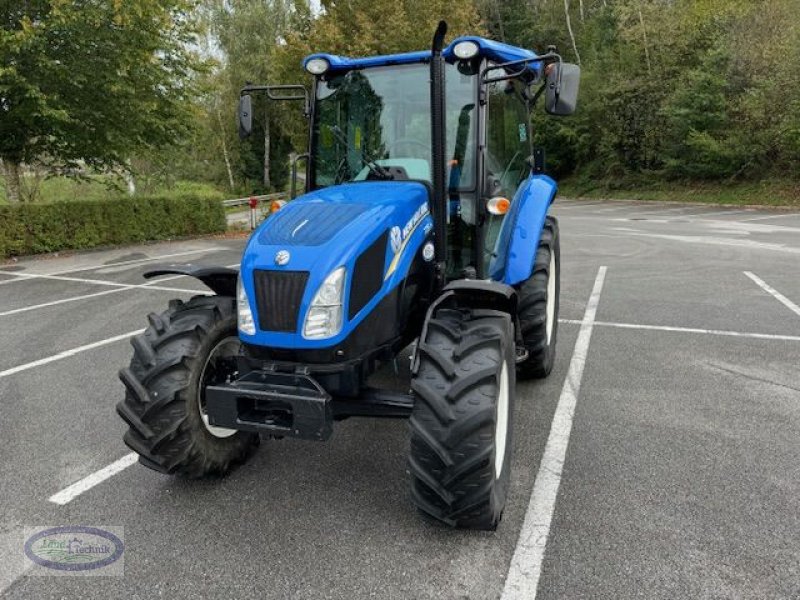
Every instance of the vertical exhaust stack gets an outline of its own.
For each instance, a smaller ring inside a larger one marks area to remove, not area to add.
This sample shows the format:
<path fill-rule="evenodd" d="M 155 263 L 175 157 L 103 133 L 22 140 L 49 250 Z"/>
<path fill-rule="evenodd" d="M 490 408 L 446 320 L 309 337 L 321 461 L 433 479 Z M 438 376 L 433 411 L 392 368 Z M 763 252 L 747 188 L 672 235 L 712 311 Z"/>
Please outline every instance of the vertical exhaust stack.
<path fill-rule="evenodd" d="M 432 43 L 430 71 L 431 118 L 432 140 L 432 176 L 433 198 L 431 210 L 434 223 L 434 239 L 436 262 L 436 274 L 437 286 L 443 287 L 445 276 L 447 207 L 445 150 L 446 146 L 445 109 L 445 62 L 442 56 L 442 51 L 447 25 L 445 21 L 439 21 Z"/>

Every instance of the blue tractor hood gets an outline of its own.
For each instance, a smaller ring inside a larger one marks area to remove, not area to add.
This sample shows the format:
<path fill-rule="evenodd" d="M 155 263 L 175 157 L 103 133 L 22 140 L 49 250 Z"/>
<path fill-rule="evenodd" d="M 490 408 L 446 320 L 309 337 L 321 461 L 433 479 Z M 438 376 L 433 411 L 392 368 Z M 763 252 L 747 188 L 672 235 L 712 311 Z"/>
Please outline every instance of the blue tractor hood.
<path fill-rule="evenodd" d="M 334 345 L 346 337 L 382 298 L 402 282 L 414 258 L 432 227 L 428 203 L 428 189 L 424 184 L 413 181 L 365 181 L 323 188 L 304 195 L 290 202 L 266 220 L 252 235 L 243 254 L 241 267 L 242 281 L 254 314 L 259 310 L 286 310 L 287 307 L 263 306 L 256 293 L 254 279 L 255 271 L 285 271 L 307 273 L 308 277 L 303 294 L 295 331 L 272 332 L 258 328 L 254 337 L 239 333 L 243 341 L 258 345 L 289 348 L 316 348 Z M 307 340 L 301 336 L 305 315 L 317 291 L 327 276 L 342 265 L 346 268 L 344 303 L 345 322 L 339 335 L 323 340 Z M 371 263 L 378 263 L 369 283 L 378 290 L 373 297 L 353 315 L 349 305 L 357 259 L 368 250 L 372 258 Z"/>

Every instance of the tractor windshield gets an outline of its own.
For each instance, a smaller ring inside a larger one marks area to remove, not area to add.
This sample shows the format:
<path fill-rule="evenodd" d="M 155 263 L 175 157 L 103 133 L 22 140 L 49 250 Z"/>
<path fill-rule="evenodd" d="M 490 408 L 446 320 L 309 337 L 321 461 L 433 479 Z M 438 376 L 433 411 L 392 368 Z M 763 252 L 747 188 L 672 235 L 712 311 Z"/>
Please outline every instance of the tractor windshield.
<path fill-rule="evenodd" d="M 320 80 L 317 86 L 315 113 L 312 134 L 314 188 L 369 179 L 415 179 L 431 182 L 431 131 L 429 65 L 421 63 L 364 69 L 333 75 L 326 81 Z M 461 74 L 454 65 L 447 65 L 447 152 L 450 190 L 474 189 L 475 179 L 476 76 Z"/>

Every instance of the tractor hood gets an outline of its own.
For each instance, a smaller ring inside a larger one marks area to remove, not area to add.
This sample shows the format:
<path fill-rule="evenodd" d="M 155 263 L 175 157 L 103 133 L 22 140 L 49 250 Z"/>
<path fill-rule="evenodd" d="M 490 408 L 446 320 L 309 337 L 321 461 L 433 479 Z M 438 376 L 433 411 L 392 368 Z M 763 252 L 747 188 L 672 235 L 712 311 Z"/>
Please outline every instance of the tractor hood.
<path fill-rule="evenodd" d="M 292 329 L 287 324 L 279 338 L 244 340 L 271 346 L 296 347 L 305 345 L 301 334 L 304 314 L 326 277 L 341 266 L 345 267 L 345 316 L 354 326 L 369 309 L 403 279 L 413 258 L 432 226 L 428 204 L 428 188 L 422 183 L 411 181 L 365 181 L 323 188 L 291 201 L 264 222 L 250 238 L 241 265 L 242 281 L 253 310 L 287 310 L 299 313 Z M 293 277 L 305 284 L 293 292 L 298 295 L 294 300 L 276 296 L 260 299 L 254 280 L 263 276 L 263 271 L 288 273 L 282 277 L 287 281 Z M 358 297 L 358 303 L 364 306 L 350 306 L 354 297 Z M 265 324 L 264 331 L 269 333 L 270 327 Z M 293 339 L 283 339 L 291 333 Z M 329 344 L 336 340 L 325 340 Z"/>
<path fill-rule="evenodd" d="M 395 227 L 400 228 L 401 242 L 428 212 L 428 194 L 425 185 L 414 182 L 363 182 L 324 188 L 300 197 L 286 205 L 262 224 L 253 235 L 243 258 L 243 268 L 300 270 L 329 272 L 353 259 L 375 239 Z M 288 261 L 280 265 L 275 255 L 283 250 L 289 253 Z"/>

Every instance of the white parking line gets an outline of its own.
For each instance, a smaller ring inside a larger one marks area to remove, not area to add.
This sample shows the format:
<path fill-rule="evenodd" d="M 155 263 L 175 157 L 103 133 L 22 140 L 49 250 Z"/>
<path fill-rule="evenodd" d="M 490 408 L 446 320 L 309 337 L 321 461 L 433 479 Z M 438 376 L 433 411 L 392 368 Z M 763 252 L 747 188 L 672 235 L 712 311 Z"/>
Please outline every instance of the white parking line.
<path fill-rule="evenodd" d="M 749 212 L 754 209 L 732 210 L 709 212 L 694 212 L 698 210 L 702 211 L 704 207 L 690 206 L 685 206 L 669 209 L 664 209 L 653 207 L 653 210 L 642 212 L 632 212 L 627 219 L 645 218 L 649 221 L 654 222 L 660 218 L 667 222 L 683 219 L 691 221 L 720 220 L 718 219 L 707 219 L 707 217 L 736 214 L 743 212 Z"/>
<path fill-rule="evenodd" d="M 560 208 L 565 209 L 570 208 L 583 208 L 601 205 L 606 204 L 602 201 L 590 202 L 560 201 L 558 201 L 553 204 L 553 208 Z"/>
<path fill-rule="evenodd" d="M 506 579 L 502 596 L 502 600 L 521 599 L 531 600 L 535 599 L 552 518 L 558 493 L 576 405 L 596 314 L 607 268 L 601 265 L 582 321 L 564 385 L 553 418 L 551 428 L 534 484 L 528 508 Z"/>
<path fill-rule="evenodd" d="M 670 208 L 665 208 L 662 206 L 646 206 L 638 205 L 634 207 L 635 210 L 648 209 L 644 214 L 649 215 L 664 213 L 671 213 L 676 212 L 681 213 L 693 209 L 701 209 L 703 208 L 692 205 L 679 206 Z"/>
<path fill-rule="evenodd" d="M 753 273 L 748 271 L 743 271 L 744 275 L 751 279 L 755 283 L 765 291 L 771 295 L 797 315 L 800 316 L 800 307 L 794 303 L 785 296 L 773 288 Z"/>
<path fill-rule="evenodd" d="M 217 250 L 226 250 L 221 246 L 210 246 L 210 247 L 167 254 L 144 258 L 97 265 L 91 265 L 78 268 L 64 270 L 52 274 L 70 273 L 77 272 L 122 266 L 141 264 L 149 262 L 195 254 L 211 252 Z"/>
<path fill-rule="evenodd" d="M 739 209 L 737 210 L 731 209 L 727 210 L 719 211 L 708 213 L 703 213 L 696 215 L 691 215 L 694 217 L 698 217 L 721 216 L 726 216 L 734 214 L 743 213 L 752 213 L 756 209 Z"/>
<path fill-rule="evenodd" d="M 100 296 L 105 296 L 109 294 L 115 294 L 129 290 L 141 290 L 145 289 L 161 291 L 176 292 L 182 292 L 188 294 L 195 294 L 206 295 L 212 293 L 206 290 L 192 290 L 180 288 L 171 288 L 163 287 L 148 283 L 138 285 L 122 285 L 111 290 L 105 290 L 91 294 L 85 294 L 81 296 L 72 296 L 49 302 L 44 302 L 0 312 L 0 317 L 4 317 L 30 311 L 75 301 L 80 300 L 86 300 Z M 158 281 L 168 279 L 175 279 L 179 277 L 187 277 L 184 275 L 177 275 L 174 277 L 166 277 Z"/>
<path fill-rule="evenodd" d="M 605 327 L 627 329 L 699 334 L 759 339 L 775 341 L 785 341 L 800 342 L 800 336 L 755 333 L 749 332 L 741 332 L 726 330 L 718 330 L 695 328 L 639 324 L 616 322 L 594 321 L 594 325 L 598 327 Z M 559 319 L 559 323 L 574 325 L 581 325 L 583 322 L 579 320 L 569 319 Z"/>
<path fill-rule="evenodd" d="M 28 279 L 39 279 L 63 281 L 83 283 L 95 285 L 115 287 L 129 289 L 146 287 L 152 289 L 159 289 L 167 291 L 187 291 L 179 288 L 174 288 L 144 284 L 127 284 L 103 280 L 82 278 L 57 275 L 29 274 L 19 274 L 20 277 Z"/>
<path fill-rule="evenodd" d="M 116 288 L 112 289 L 85 295 L 69 297 L 54 301 L 43 303 L 36 305 L 32 305 L 0 312 L 0 317 L 9 316 L 21 313 L 71 302 L 125 291 L 125 288 Z"/>
<path fill-rule="evenodd" d="M 8 376 L 70 357 L 80 353 L 107 345 L 122 340 L 127 339 L 144 331 L 143 329 L 133 331 L 119 335 L 64 351 L 54 355 L 2 371 L 0 371 L 0 379 Z"/>
<path fill-rule="evenodd" d="M 225 250 L 226 248 L 219 246 L 211 246 L 211 247 L 155 256 L 146 258 L 96 265 L 90 265 L 76 268 L 66 269 L 46 274 L 49 275 L 60 275 L 66 273 L 71 273 L 128 265 L 133 265 L 160 260 L 195 254 L 210 252 L 216 250 Z M 0 271 L 5 274 L 23 277 L 24 273 Z M 0 281 L 0 285 L 12 283 L 19 279 Z"/>
<path fill-rule="evenodd" d="M 745 222 L 757 221 L 770 219 L 792 217 L 796 217 L 800 216 L 800 213 L 788 213 L 787 213 L 764 216 L 745 219 L 740 219 L 740 221 Z"/>
<path fill-rule="evenodd" d="M 179 278 L 188 277 L 187 275 L 170 275 L 172 276 L 163 277 L 145 284 L 121 284 L 114 282 L 105 282 L 106 285 L 114 286 L 114 289 L 88 294 L 70 297 L 43 303 L 0 312 L 0 317 L 13 315 L 39 309 L 76 301 L 117 293 L 132 289 L 149 289 L 205 295 L 211 293 L 205 290 L 200 290 L 165 287 L 155 285 L 158 283 Z M 66 278 L 59 276 L 47 276 L 41 278 L 73 281 L 76 278 Z M 82 280 L 85 282 L 100 284 L 100 280 Z M 227 265 L 226 268 L 239 267 L 238 263 L 231 265 Z M 34 278 L 41 277 L 31 275 L 30 278 Z"/>
<path fill-rule="evenodd" d="M 26 280 L 28 278 L 22 277 L 19 273 L 4 271 L 0 271 L 0 274 L 4 275 L 8 275 L 14 278 L 9 279 L 1 280 L 0 285 L 3 285 L 20 281 Z"/>
<path fill-rule="evenodd" d="M 53 495 L 49 499 L 50 502 L 60 505 L 65 505 L 81 494 L 85 492 L 132 465 L 137 462 L 138 456 L 136 453 L 130 453 L 101 469 L 74 483 Z"/>
<path fill-rule="evenodd" d="M 211 292 L 204 290 L 197 290 L 177 288 L 169 288 L 152 285 L 144 284 L 142 285 L 131 285 L 116 287 L 112 289 L 94 293 L 70 297 L 40 304 L 27 306 L 0 312 L 0 317 L 8 316 L 63 304 L 126 291 L 133 289 L 150 289 L 158 291 L 162 291 L 181 292 L 189 294 L 202 295 L 207 295 Z"/>
<path fill-rule="evenodd" d="M 755 250 L 771 251 L 795 254 L 800 254 L 800 247 L 793 247 L 780 243 L 759 242 L 754 240 L 737 238 L 703 235 L 673 235 L 649 233 L 625 227 L 623 228 L 614 228 L 614 230 L 622 232 L 626 235 L 668 240 L 685 243 L 694 243 L 711 245 L 740 247 Z"/>
<path fill-rule="evenodd" d="M 618 211 L 623 210 L 628 210 L 632 207 L 629 205 L 616 205 L 610 206 L 592 211 L 592 214 L 601 214 Z"/>

